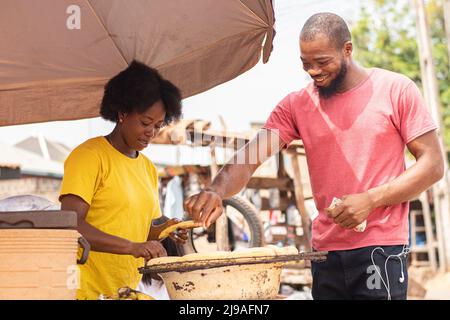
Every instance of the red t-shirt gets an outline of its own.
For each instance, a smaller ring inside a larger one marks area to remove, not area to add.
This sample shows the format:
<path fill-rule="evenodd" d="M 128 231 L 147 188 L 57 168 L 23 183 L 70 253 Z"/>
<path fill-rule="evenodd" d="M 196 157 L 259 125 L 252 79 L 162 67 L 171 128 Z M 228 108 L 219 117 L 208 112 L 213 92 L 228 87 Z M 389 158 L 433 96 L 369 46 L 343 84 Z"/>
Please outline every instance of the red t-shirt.
<path fill-rule="evenodd" d="M 340 198 L 345 195 L 360 193 L 393 180 L 405 171 L 404 145 L 421 135 L 437 128 L 423 101 L 419 90 L 415 84 L 405 76 L 378 68 L 369 69 L 369 76 L 356 87 L 327 99 L 320 98 L 312 82 L 300 91 L 291 93 L 280 102 L 272 112 L 264 127 L 278 133 L 281 139 L 288 144 L 294 139 L 302 139 L 305 149 L 314 200 L 319 213 L 312 226 L 312 246 L 318 250 L 346 250 L 375 245 L 399 245 L 408 243 L 408 220 L 409 202 L 387 207 L 377 208 L 368 215 L 366 231 L 360 233 L 340 227 L 327 216 L 324 210 L 331 204 L 333 197 Z"/>

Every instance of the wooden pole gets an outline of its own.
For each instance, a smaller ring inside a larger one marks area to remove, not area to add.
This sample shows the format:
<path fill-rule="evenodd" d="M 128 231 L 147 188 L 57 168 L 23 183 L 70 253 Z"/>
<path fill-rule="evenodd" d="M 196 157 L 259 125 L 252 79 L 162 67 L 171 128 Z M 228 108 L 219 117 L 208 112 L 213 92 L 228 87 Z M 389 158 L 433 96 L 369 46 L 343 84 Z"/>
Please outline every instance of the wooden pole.
<path fill-rule="evenodd" d="M 440 104 L 439 93 L 435 69 L 433 62 L 432 49 L 427 20 L 425 6 L 423 0 L 412 0 L 415 8 L 416 16 L 416 23 L 419 52 L 423 87 L 425 100 L 430 109 L 432 116 L 439 127 L 438 134 L 442 150 L 446 150 L 443 140 L 443 135 L 444 128 L 442 118 L 440 111 Z M 443 268 L 448 270 L 450 263 L 450 218 L 448 167 L 447 158 L 444 154 L 444 159 L 445 169 L 444 178 L 433 186 L 433 193 L 434 207 L 436 215 L 436 219 L 439 219 L 441 227 L 437 231 L 439 237 L 438 241 L 443 241 L 445 250 L 445 259 L 440 262 Z"/>
<path fill-rule="evenodd" d="M 224 213 L 216 220 L 215 225 L 215 232 L 217 249 L 220 251 L 230 251 L 229 241 L 228 236 L 228 222 L 225 210 Z M 218 168 L 215 150 L 215 142 L 213 141 L 210 145 L 211 165 L 210 163 L 211 171 L 211 182 L 217 174 L 219 170 Z"/>
<path fill-rule="evenodd" d="M 298 158 L 298 154 L 295 152 L 290 152 L 290 157 L 293 170 L 293 175 L 296 204 L 301 216 L 302 226 L 304 232 L 304 236 L 306 239 L 305 243 L 306 251 L 311 251 L 311 239 L 310 232 L 311 220 L 304 203 L 305 199 L 304 196 L 303 187 L 301 179 L 301 172 L 299 163 Z"/>
<path fill-rule="evenodd" d="M 450 0 L 443 0 L 443 4 L 444 16 L 445 24 L 446 36 L 447 42 L 448 56 L 449 62 L 450 60 Z"/>
<path fill-rule="evenodd" d="M 427 192 L 423 192 L 419 197 L 422 207 L 422 213 L 424 222 L 426 237 L 426 241 L 428 252 L 428 259 L 430 263 L 431 268 L 433 272 L 437 271 L 436 247 L 436 243 L 434 239 L 433 232 L 431 215 L 429 202 L 428 201 L 428 196 Z M 443 251 L 444 247 L 438 243 L 437 249 L 441 257 L 445 256 Z M 441 271 L 444 271 L 443 264 L 441 264 Z M 417 242 L 413 242 L 414 245 Z"/>

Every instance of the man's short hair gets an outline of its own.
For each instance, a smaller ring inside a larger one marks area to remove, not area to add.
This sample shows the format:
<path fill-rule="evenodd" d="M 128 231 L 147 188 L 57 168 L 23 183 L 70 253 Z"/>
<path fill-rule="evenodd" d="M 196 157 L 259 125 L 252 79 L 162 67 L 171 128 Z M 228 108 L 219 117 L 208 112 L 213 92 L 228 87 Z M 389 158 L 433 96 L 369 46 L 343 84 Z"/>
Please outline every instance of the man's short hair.
<path fill-rule="evenodd" d="M 334 13 L 319 13 L 315 14 L 308 19 L 305 23 L 301 31 L 300 36 L 301 41 L 313 41 L 318 34 L 323 34 L 336 45 L 336 48 L 341 49 L 347 41 L 351 41 L 351 34 L 347 25 L 345 21 L 339 16 Z"/>

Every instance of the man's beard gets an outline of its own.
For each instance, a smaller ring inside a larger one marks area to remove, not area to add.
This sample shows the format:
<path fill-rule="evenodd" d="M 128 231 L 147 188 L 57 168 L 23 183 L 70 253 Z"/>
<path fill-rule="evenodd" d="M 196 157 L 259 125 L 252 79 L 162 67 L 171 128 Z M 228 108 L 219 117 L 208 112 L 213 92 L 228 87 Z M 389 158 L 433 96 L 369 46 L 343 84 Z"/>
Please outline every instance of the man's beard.
<path fill-rule="evenodd" d="M 322 98 L 327 99 L 331 97 L 338 92 L 338 91 L 341 87 L 347 73 L 347 66 L 344 60 L 341 63 L 341 67 L 338 74 L 335 79 L 332 80 L 329 86 L 325 87 L 315 86 L 318 90 L 319 94 Z"/>

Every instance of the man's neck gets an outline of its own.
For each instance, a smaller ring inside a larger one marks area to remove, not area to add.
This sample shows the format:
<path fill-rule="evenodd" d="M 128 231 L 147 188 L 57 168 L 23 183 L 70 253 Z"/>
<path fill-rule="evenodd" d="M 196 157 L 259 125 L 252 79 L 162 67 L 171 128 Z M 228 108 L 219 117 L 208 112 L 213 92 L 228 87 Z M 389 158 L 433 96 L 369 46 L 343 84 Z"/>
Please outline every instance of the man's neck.
<path fill-rule="evenodd" d="M 367 70 L 361 67 L 353 61 L 351 61 L 349 65 L 347 67 L 347 73 L 341 87 L 338 91 L 339 92 L 345 92 L 357 86 L 363 81 L 366 79 L 368 75 Z"/>

